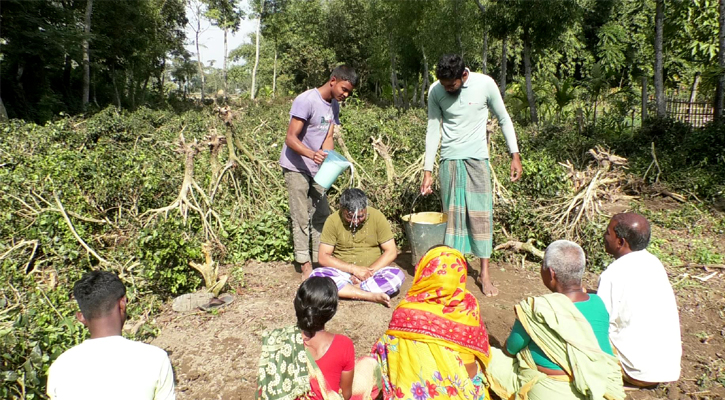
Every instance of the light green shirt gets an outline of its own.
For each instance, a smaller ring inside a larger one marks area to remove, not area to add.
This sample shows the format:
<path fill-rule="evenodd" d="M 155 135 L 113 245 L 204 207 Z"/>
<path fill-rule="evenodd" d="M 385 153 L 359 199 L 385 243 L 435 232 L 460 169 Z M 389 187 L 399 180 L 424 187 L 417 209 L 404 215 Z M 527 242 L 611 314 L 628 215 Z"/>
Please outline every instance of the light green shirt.
<path fill-rule="evenodd" d="M 439 143 L 441 144 L 441 160 L 454 159 L 489 159 L 486 130 L 489 108 L 498 119 L 510 153 L 519 152 L 512 122 L 506 110 L 498 88 L 494 80 L 489 76 L 469 71 L 468 79 L 463 83 L 460 93 L 456 95 L 449 94 L 438 80 L 430 87 L 428 99 L 428 119 L 424 170 L 432 171 Z"/>

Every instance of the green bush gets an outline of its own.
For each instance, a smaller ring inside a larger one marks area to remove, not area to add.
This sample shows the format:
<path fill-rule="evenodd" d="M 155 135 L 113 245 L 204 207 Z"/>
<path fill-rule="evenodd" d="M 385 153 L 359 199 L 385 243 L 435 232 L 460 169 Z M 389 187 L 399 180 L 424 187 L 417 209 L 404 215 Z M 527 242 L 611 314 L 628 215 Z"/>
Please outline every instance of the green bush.
<path fill-rule="evenodd" d="M 134 299 L 131 312 L 157 308 L 162 300 L 198 288 L 201 278 L 188 262 L 203 263 L 202 245 L 212 243 L 214 262 L 235 266 L 235 276 L 246 260 L 293 260 L 293 252 L 286 192 L 278 161 L 289 119 L 289 98 L 269 101 L 244 101 L 236 111 L 233 126 L 227 129 L 211 108 L 196 108 L 184 103 L 174 105 L 178 111 L 139 109 L 133 113 L 107 108 L 86 119 L 64 118 L 42 125 L 13 121 L 1 125 L 0 150 L 0 254 L 8 253 L 0 262 L 0 351 L 2 355 L 0 397 L 44 398 L 46 368 L 62 351 L 85 339 L 86 332 L 72 320 L 76 307 L 69 297 L 73 282 L 91 268 L 105 268 L 121 272 Z M 495 244 L 506 240 L 503 229 L 515 240 L 535 239 L 539 248 L 558 238 L 549 231 L 550 216 L 541 214 L 539 206 L 571 194 L 572 187 L 560 162 L 571 161 L 578 170 L 589 162 L 586 151 L 598 144 L 610 145 L 617 154 L 629 157 L 633 172 L 642 174 L 651 161 L 650 142 L 655 141 L 664 181 L 711 199 L 721 195 L 725 181 L 724 134 L 720 125 L 691 131 L 669 121 L 654 122 L 633 134 L 614 119 L 604 118 L 580 135 L 574 126 L 517 127 L 525 175 L 516 184 L 509 181 L 510 157 L 499 132 L 495 132 L 490 162 L 500 183 L 511 193 L 513 202 L 495 204 Z M 355 101 L 342 108 L 343 138 L 358 167 L 356 181 L 391 222 L 399 245 L 406 247 L 400 216 L 413 212 L 441 210 L 438 196 L 419 196 L 427 117 L 425 110 L 384 108 Z M 225 173 L 222 177 L 212 176 L 210 151 L 203 145 L 194 157 L 193 176 L 195 182 L 182 209 L 188 217 L 185 222 L 178 207 L 156 216 L 152 210 L 174 204 L 184 180 L 184 156 L 179 151 L 179 139 L 183 134 L 186 144 L 202 143 L 208 135 L 233 134 L 236 160 L 230 160 L 229 145 L 222 148 L 217 158 Z M 580 243 L 587 252 L 590 269 L 599 271 L 608 261 L 600 241 L 607 221 L 602 217 L 582 227 Z M 389 184 L 384 160 L 374 150 L 371 139 L 381 138 L 389 147 L 396 175 Z M 58 196 L 77 234 L 108 263 L 104 263 L 88 253 L 73 234 L 54 197 Z M 344 177 L 327 192 L 331 207 L 336 208 L 339 191 L 348 186 Z M 152 337 L 157 329 L 148 323 L 136 335 L 141 338 Z M 700 259 L 713 259 L 709 254 L 702 253 Z M 218 182 L 213 199 L 209 195 Z"/>
<path fill-rule="evenodd" d="M 174 214 L 169 218 L 163 218 L 151 225 L 139 231 L 136 248 L 139 260 L 143 266 L 144 275 L 151 290 L 155 293 L 166 295 L 177 295 L 195 290 L 202 281 L 197 274 L 190 273 L 189 261 L 201 262 L 203 257 L 201 243 L 196 234 L 199 230 L 198 223 L 195 218 L 190 218 L 186 223 Z"/>

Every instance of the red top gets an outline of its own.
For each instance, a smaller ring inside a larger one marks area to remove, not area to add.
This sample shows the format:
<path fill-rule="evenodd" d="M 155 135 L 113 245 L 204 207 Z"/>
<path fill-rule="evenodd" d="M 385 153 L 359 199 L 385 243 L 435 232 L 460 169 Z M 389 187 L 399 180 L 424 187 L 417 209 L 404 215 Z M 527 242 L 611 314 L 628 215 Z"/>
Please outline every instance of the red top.
<path fill-rule="evenodd" d="M 343 335 L 335 335 L 330 346 L 324 355 L 316 361 L 325 379 L 329 391 L 339 392 L 340 386 L 342 372 L 352 371 L 354 369 L 355 357 L 354 345 L 351 339 Z M 318 384 L 314 379 L 311 383 L 311 391 L 321 398 L 323 398 Z"/>

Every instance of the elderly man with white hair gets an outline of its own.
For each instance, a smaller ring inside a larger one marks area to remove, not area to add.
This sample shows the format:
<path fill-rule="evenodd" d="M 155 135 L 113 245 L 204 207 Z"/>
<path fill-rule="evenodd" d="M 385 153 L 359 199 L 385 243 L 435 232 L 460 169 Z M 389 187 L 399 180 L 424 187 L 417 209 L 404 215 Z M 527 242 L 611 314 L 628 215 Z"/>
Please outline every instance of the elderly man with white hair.
<path fill-rule="evenodd" d="M 541 269 L 542 282 L 552 293 L 526 299 L 515 306 L 516 320 L 503 349 L 492 348 L 491 361 L 486 372 L 492 390 L 501 398 L 556 399 L 624 399 L 624 394 L 620 367 L 613 353 L 608 334 L 609 316 L 602 300 L 595 294 L 589 294 L 582 288 L 582 277 L 586 262 L 584 251 L 578 244 L 565 240 L 557 240 L 547 247 Z"/>

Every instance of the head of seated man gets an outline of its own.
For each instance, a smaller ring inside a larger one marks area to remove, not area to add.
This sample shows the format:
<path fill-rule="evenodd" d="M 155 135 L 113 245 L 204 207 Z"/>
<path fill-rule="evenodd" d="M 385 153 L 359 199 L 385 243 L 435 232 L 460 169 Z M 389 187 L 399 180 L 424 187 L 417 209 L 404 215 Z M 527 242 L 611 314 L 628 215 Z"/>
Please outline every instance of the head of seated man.
<path fill-rule="evenodd" d="M 621 213 L 613 216 L 605 232 L 604 237 L 605 251 L 617 259 L 632 252 L 643 250 L 648 246 L 651 235 L 651 228 L 649 222 L 641 215 L 634 213 Z"/>
<path fill-rule="evenodd" d="M 90 338 L 64 352 L 53 362 L 48 371 L 47 394 L 50 400 L 71 399 L 127 399 L 150 400 L 171 400 L 175 399 L 173 372 L 167 353 L 162 349 L 145 343 L 132 341 L 122 337 L 122 330 L 127 317 L 127 309 L 128 301 L 125 287 L 121 279 L 112 272 L 95 270 L 87 273 L 74 285 L 73 294 L 80 308 L 76 316 L 90 331 Z"/>
<path fill-rule="evenodd" d="M 340 209 L 341 217 L 346 224 L 345 224 L 350 230 L 355 231 L 362 227 L 368 216 L 367 203 L 367 197 L 363 191 L 356 188 L 344 190 L 340 198 Z"/>
<path fill-rule="evenodd" d="M 125 287 L 121 280 L 113 273 L 106 271 L 93 271 L 83 276 L 74 286 L 73 294 L 79 306 L 80 311 L 76 313 L 76 318 L 89 329 L 92 338 L 121 335 L 122 329 L 127 317 L 126 311 L 128 300 Z"/>

